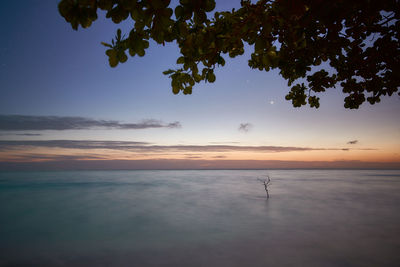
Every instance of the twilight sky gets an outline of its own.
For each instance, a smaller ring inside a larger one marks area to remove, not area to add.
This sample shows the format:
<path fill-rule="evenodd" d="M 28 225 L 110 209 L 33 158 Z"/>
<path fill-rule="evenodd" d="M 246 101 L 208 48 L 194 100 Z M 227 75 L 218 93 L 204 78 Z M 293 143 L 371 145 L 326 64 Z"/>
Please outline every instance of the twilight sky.
<path fill-rule="evenodd" d="M 343 106 L 343 96 L 340 86 L 321 95 L 321 106 L 318 110 L 307 107 L 295 108 L 284 97 L 289 89 L 284 79 L 279 76 L 277 71 L 265 72 L 250 69 L 247 64 L 252 47 L 243 56 L 233 59 L 225 57 L 227 65 L 216 70 L 216 83 L 195 85 L 192 95 L 173 95 L 169 79 L 161 72 L 174 67 L 179 54 L 176 44 L 167 44 L 164 48 L 151 42 L 144 58 L 134 57 L 114 68 L 109 67 L 102 41 L 109 42 L 119 27 L 126 33 L 130 23 L 117 25 L 105 19 L 103 13 L 99 13 L 99 19 L 88 29 L 73 30 L 58 13 L 56 0 L 34 0 L 28 1 L 6 1 L 0 10 L 0 94 L 0 169 L 37 167 L 42 168 L 256 168 L 342 167 L 400 168 L 400 98 L 396 95 L 384 99 L 374 107 L 366 103 L 358 110 L 346 110 Z M 232 8 L 232 1 L 217 1 L 217 9 Z"/>

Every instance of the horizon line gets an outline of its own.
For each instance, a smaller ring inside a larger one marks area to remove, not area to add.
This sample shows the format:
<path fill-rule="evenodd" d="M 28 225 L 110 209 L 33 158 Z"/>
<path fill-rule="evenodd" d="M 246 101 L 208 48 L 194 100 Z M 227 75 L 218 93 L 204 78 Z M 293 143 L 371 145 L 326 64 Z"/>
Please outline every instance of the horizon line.
<path fill-rule="evenodd" d="M 294 161 L 272 160 L 200 160 L 178 159 L 155 159 L 153 160 L 78 160 L 22 162 L 12 161 L 0 161 L 0 171 L 13 171 L 54 170 L 148 170 L 270 170 L 274 169 L 279 170 L 299 170 L 303 169 L 316 170 L 336 170 L 340 169 L 347 170 L 400 170 L 400 162 L 375 162 L 354 160 L 322 161 Z"/>

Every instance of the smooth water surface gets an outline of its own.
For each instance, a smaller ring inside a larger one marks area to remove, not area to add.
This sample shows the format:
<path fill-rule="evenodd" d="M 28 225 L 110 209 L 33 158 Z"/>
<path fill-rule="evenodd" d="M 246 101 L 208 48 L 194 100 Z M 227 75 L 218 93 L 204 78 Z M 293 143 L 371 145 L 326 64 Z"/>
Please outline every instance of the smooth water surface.
<path fill-rule="evenodd" d="M 95 171 L 63 172 L 0 172 L 0 266 L 247 266 L 398 266 L 400 259 L 400 171 L 356 170 L 228 170 L 205 171 Z M 271 176 L 270 199 L 266 199 L 264 187 L 256 178 Z"/>

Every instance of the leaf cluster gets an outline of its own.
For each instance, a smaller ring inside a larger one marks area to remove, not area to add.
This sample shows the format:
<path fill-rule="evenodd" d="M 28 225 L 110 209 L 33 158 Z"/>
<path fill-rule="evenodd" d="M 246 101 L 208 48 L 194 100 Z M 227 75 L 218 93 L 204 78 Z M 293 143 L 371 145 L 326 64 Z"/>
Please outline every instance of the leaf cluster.
<path fill-rule="evenodd" d="M 216 79 L 214 69 L 218 66 L 224 66 L 226 56 L 235 57 L 243 54 L 246 43 L 253 49 L 248 63 L 251 68 L 267 71 L 277 69 L 291 88 L 286 97 L 296 107 L 307 105 L 319 108 L 319 94 L 339 84 L 345 94 L 344 103 L 345 108 L 357 108 L 365 101 L 374 104 L 380 101 L 381 96 L 393 94 L 398 91 L 400 83 L 400 39 L 399 32 L 400 5 L 398 0 L 384 0 L 376 1 L 362 0 L 352 1 L 340 0 L 334 1 L 312 0 L 263 0 L 253 3 L 249 0 L 242 0 L 240 9 L 227 11 L 210 13 L 215 9 L 215 0 L 180 0 L 178 5 L 171 7 L 170 0 L 62 0 L 59 4 L 59 12 L 74 29 L 89 27 L 93 21 L 97 19 L 97 9 L 106 10 L 106 17 L 117 23 L 129 19 L 133 21 L 133 27 L 127 36 L 122 36 L 120 29 L 111 43 L 103 43 L 107 48 L 106 52 L 111 68 L 127 61 L 127 52 L 131 56 L 144 56 L 150 39 L 160 44 L 168 42 L 176 42 L 180 49 L 181 56 L 177 59 L 178 69 L 170 69 L 163 73 L 171 78 L 171 86 L 174 94 L 182 93 L 190 94 L 194 85 L 203 81 L 213 83 Z"/>

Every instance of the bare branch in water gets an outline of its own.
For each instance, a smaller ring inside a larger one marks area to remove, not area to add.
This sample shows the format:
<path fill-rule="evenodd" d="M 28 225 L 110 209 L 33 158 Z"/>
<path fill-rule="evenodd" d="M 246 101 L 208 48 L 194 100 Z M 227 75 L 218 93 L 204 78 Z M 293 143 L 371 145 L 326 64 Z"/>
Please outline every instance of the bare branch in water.
<path fill-rule="evenodd" d="M 264 185 L 267 196 L 267 198 L 269 198 L 269 194 L 268 187 L 271 183 L 271 180 L 269 176 L 267 176 L 267 179 L 263 179 L 263 180 L 258 178 L 257 180 L 261 181 L 263 184 Z"/>

